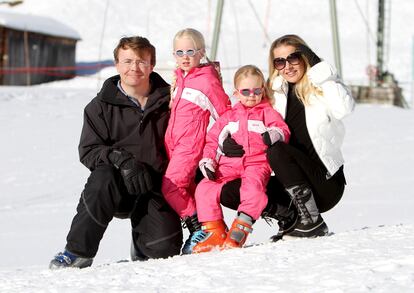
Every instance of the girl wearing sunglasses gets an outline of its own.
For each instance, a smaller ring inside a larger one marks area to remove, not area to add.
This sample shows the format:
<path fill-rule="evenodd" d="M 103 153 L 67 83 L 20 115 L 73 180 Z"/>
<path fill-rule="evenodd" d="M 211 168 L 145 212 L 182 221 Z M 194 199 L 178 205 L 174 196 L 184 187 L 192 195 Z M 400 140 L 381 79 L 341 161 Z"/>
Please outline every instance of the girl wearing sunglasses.
<path fill-rule="evenodd" d="M 207 134 L 202 160 L 200 160 L 199 167 L 205 178 L 198 184 L 195 194 L 198 218 L 202 224 L 202 230 L 205 234 L 198 239 L 198 243 L 193 247 L 193 253 L 205 252 L 217 248 L 227 248 L 242 247 L 246 240 L 248 234 L 252 232 L 252 225 L 260 216 L 268 201 L 265 191 L 271 173 L 271 169 L 266 158 L 266 151 L 269 146 L 277 142 L 284 143 L 289 140 L 290 132 L 281 115 L 272 107 L 263 74 L 256 66 L 247 65 L 240 68 L 236 73 L 234 79 L 235 90 L 234 95 L 239 101 L 232 109 L 221 116 L 215 123 Z M 237 209 L 238 213 L 229 231 L 223 220 L 223 214 L 220 205 L 220 195 L 223 184 L 236 178 L 241 178 L 240 196 L 241 202 Z M 225 156 L 221 157 L 218 151 L 228 134 L 244 148 L 245 154 L 241 157 L 230 158 Z"/>
<path fill-rule="evenodd" d="M 340 79 L 332 66 L 318 57 L 301 38 L 295 35 L 286 35 L 272 42 L 269 53 L 269 86 L 275 100 L 275 108 L 280 112 L 292 133 L 289 144 L 277 143 L 270 147 L 267 154 L 269 163 L 276 176 L 270 179 L 267 191 L 269 203 L 261 216 L 278 219 L 279 233 L 271 238 L 274 242 L 285 236 L 298 237 L 314 237 L 328 235 L 328 228 L 320 214 L 329 210 L 337 204 L 341 198 L 346 184 L 343 168 L 344 161 L 341 151 L 341 147 L 345 131 L 341 120 L 354 110 L 354 101 L 350 92 Z M 224 186 L 222 194 L 222 203 L 234 209 L 239 201 L 237 190 L 240 183 L 234 181 Z M 223 145 L 225 153 L 230 156 L 239 154 L 242 148 L 229 138 Z"/>
<path fill-rule="evenodd" d="M 223 113 L 230 108 L 230 101 L 222 86 L 220 77 L 214 63 L 210 62 L 206 56 L 205 42 L 201 33 L 194 29 L 188 28 L 178 32 L 175 36 L 173 42 L 173 54 L 176 60 L 177 68 L 174 73 L 174 78 L 171 88 L 171 114 L 165 136 L 165 143 L 167 154 L 170 160 L 162 183 L 162 192 L 170 205 L 182 219 L 191 234 L 181 250 L 183 254 L 191 253 L 193 238 L 197 238 L 201 231 L 201 226 L 197 218 L 194 195 L 195 185 L 194 181 L 198 163 L 201 158 L 208 125 L 211 117 L 215 120 Z"/>

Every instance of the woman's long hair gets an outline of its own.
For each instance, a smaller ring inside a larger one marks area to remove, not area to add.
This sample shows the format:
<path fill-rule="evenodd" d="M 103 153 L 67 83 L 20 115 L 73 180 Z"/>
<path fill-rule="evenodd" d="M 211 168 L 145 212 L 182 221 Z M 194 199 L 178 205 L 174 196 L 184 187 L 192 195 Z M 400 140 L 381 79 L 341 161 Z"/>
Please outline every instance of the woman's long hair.
<path fill-rule="evenodd" d="M 297 49 L 300 45 L 307 45 L 303 39 L 298 36 L 293 34 L 288 34 L 290 35 L 285 35 L 275 40 L 271 45 L 269 52 L 268 64 L 269 66 L 269 74 L 268 87 L 273 95 L 272 84 L 275 77 L 279 75 L 279 71 L 274 68 L 273 61 L 273 53 L 274 49 L 283 46 L 292 46 Z M 322 91 L 311 84 L 306 73 L 310 68 L 307 58 L 301 58 L 305 65 L 305 71 L 303 76 L 295 85 L 295 94 L 304 105 L 309 105 L 309 98 L 311 94 L 322 94 Z"/>

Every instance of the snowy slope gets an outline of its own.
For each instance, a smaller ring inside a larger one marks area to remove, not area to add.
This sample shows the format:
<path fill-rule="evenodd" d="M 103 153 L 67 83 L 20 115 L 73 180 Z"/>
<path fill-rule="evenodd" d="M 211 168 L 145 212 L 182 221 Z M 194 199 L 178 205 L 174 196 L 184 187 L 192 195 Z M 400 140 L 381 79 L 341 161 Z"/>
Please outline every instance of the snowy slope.
<path fill-rule="evenodd" d="M 162 260 L 152 260 L 141 263 L 122 262 L 104 264 L 82 270 L 74 269 L 59 271 L 50 271 L 44 268 L 28 267 L 14 271 L 0 270 L 0 291 L 5 292 L 190 292 L 374 292 L 413 292 L 414 274 L 414 225 L 400 225 L 346 232 L 328 237 L 312 240 L 306 239 L 267 244 L 233 251 L 213 252 L 201 255 L 180 256 Z"/>
<path fill-rule="evenodd" d="M 177 257 L 166 260 L 154 260 L 144 263 L 115 263 L 129 258 L 130 230 L 128 221 L 114 220 L 105 234 L 93 267 L 88 269 L 53 272 L 47 270 L 48 263 L 55 253 L 62 249 L 80 194 L 89 172 L 78 162 L 77 147 L 81 127 L 83 107 L 96 93 L 88 78 L 78 78 L 74 80 L 30 87 L 2 87 L 0 94 L 0 131 L 2 135 L 0 177 L 0 292 L 56 292 L 58 286 L 60 292 L 101 292 L 107 289 L 111 292 L 233 292 L 324 292 L 411 292 L 414 288 L 414 216 L 411 211 L 414 206 L 414 195 L 411 187 L 414 180 L 414 127 L 414 110 L 368 105 L 358 105 L 354 114 L 345 120 L 347 132 L 344 148 L 348 185 L 342 201 L 332 210 L 323 214 L 334 236 L 319 239 L 290 241 L 238 250 L 194 256 Z M 277 230 L 260 220 L 246 244 L 265 242 Z M 232 221 L 235 212 L 226 210 L 226 222 Z"/>
<path fill-rule="evenodd" d="M 323 215 L 334 235 L 325 238 L 297 240 L 251 247 L 246 249 L 149 261 L 144 263 L 116 262 L 129 259 L 130 227 L 128 221 L 114 220 L 106 232 L 93 266 L 85 270 L 50 271 L 46 268 L 54 254 L 62 249 L 81 191 L 89 173 L 78 161 L 77 147 L 82 123 L 83 108 L 96 93 L 104 78 L 114 73 L 114 68 L 107 68 L 101 75 L 29 87 L 0 87 L 0 159 L 0 292 L 278 292 L 414 292 L 414 188 L 414 111 L 392 107 L 358 104 L 354 114 L 345 120 L 347 131 L 344 145 L 345 171 L 348 183 L 343 199 L 335 208 Z M 212 19 L 208 20 L 208 7 L 214 15 L 214 1 L 200 1 L 196 4 L 181 0 L 171 1 L 139 1 L 125 0 L 121 1 L 83 0 L 64 1 L 52 0 L 25 0 L 24 4 L 12 10 L 54 17 L 77 29 L 83 39 L 78 48 L 78 61 L 91 61 L 111 58 L 111 50 L 121 35 L 139 34 L 147 36 L 158 47 L 159 70 L 171 66 L 170 43 L 175 30 L 192 25 L 211 37 Z M 265 69 L 268 46 L 247 1 L 226 1 L 223 18 L 222 41 L 218 57 L 224 68 L 224 79 L 227 92 L 231 92 L 230 84 L 234 69 L 225 70 L 247 63 L 255 63 Z M 271 39 L 288 32 L 301 34 L 320 55 L 332 60 L 330 33 L 328 12 L 328 1 L 281 0 L 272 2 L 268 26 Z M 376 6 L 361 1 L 337 1 L 340 22 L 345 29 L 341 36 L 345 79 L 364 80 L 364 69 L 370 58 L 366 48 L 366 35 L 354 3 L 359 3 L 362 8 L 369 7 L 373 17 Z M 414 1 L 392 0 L 393 21 L 390 67 L 400 80 L 410 80 L 410 47 L 414 10 Z M 276 229 L 259 220 L 246 244 L 265 243 Z M 107 2 L 109 8 L 101 55 L 99 49 L 103 16 Z M 268 0 L 253 1 L 260 16 L 265 15 Z M 226 210 L 226 222 L 232 221 L 235 212 Z M 302 7 L 299 23 L 291 18 L 299 14 L 297 7 Z M 171 72 L 165 69 L 162 74 L 168 81 Z M 279 21 L 281 16 L 292 21 Z"/>

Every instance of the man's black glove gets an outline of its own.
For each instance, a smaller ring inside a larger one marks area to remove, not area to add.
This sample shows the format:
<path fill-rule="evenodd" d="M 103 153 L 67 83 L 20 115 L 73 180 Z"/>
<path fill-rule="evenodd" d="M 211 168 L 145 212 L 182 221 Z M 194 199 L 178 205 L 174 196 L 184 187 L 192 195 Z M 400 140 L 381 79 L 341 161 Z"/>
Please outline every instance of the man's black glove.
<path fill-rule="evenodd" d="M 232 138 L 230 134 L 229 134 L 225 140 L 224 138 L 223 145 L 223 153 L 228 157 L 241 157 L 243 156 L 245 152 L 242 145 L 240 145 Z"/>
<path fill-rule="evenodd" d="M 152 190 L 153 186 L 151 177 L 145 164 L 137 161 L 134 158 L 129 152 L 125 151 L 113 150 L 108 156 L 109 159 L 114 166 L 119 170 L 122 177 L 125 185 L 129 194 L 144 194 L 151 190 Z"/>
<path fill-rule="evenodd" d="M 298 49 L 303 56 L 308 60 L 310 66 L 312 67 L 316 64 L 320 62 L 321 62 L 321 60 L 308 46 L 304 45 L 299 45 L 297 49 Z"/>

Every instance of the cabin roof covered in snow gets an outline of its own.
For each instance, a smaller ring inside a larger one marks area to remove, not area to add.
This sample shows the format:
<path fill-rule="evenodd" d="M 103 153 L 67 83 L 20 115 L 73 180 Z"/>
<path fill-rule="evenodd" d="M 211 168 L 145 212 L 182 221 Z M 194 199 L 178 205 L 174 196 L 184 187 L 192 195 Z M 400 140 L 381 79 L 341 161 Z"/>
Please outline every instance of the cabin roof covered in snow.
<path fill-rule="evenodd" d="M 1 26 L 17 30 L 40 33 L 42 34 L 59 37 L 64 37 L 77 40 L 80 40 L 81 38 L 78 32 L 70 27 L 52 18 L 48 17 L 34 15 L 28 14 L 21 14 L 8 12 L 0 10 L 0 26 Z"/>

